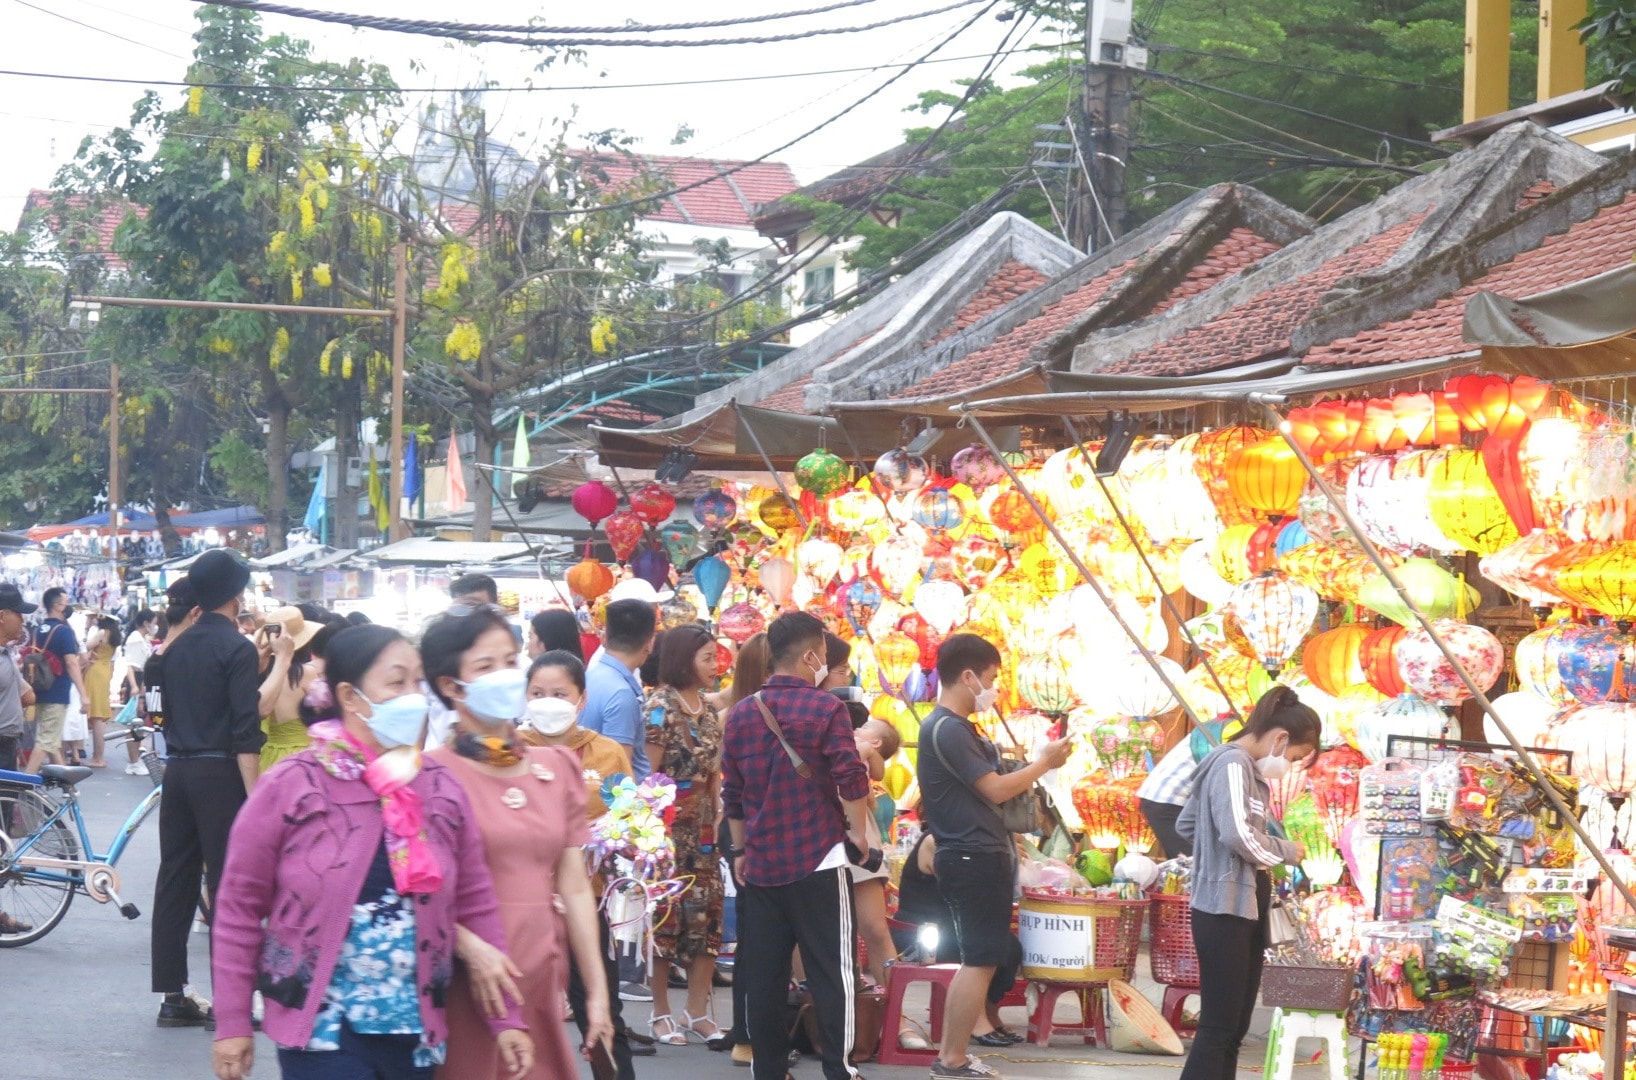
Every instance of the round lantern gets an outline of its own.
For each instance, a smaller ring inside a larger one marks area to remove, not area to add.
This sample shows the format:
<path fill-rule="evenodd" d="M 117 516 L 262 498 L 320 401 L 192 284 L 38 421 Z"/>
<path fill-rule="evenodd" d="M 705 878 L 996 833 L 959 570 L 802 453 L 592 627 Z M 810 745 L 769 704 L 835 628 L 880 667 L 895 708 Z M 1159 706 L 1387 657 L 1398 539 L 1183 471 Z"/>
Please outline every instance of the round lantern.
<path fill-rule="evenodd" d="M 1105 708 L 1122 716 L 1140 719 L 1148 719 L 1165 714 L 1178 706 L 1177 700 L 1153 666 L 1138 654 L 1128 654 L 1107 667 L 1097 666 L 1095 683 L 1099 688 L 1095 698 L 1087 698 L 1087 703 Z M 1180 686 L 1186 674 L 1180 665 L 1166 657 L 1155 658 L 1172 685 Z"/>
<path fill-rule="evenodd" d="M 1365 680 L 1359 652 L 1363 643 L 1371 634 L 1370 628 L 1359 624 L 1347 624 L 1314 636 L 1303 649 L 1301 667 L 1314 686 L 1328 695 L 1335 696 Z"/>
<path fill-rule="evenodd" d="M 916 589 L 913 604 L 914 608 L 939 635 L 947 635 L 965 609 L 966 601 L 964 590 L 955 582 L 944 580 L 925 581 Z"/>
<path fill-rule="evenodd" d="M 1238 585 L 1249 579 L 1256 572 L 1252 567 L 1249 548 L 1259 526 L 1252 523 L 1235 525 L 1223 530 L 1214 541 L 1210 558 L 1211 565 L 1222 579 L 1232 585 Z"/>
<path fill-rule="evenodd" d="M 986 447 L 976 444 L 972 444 L 954 454 L 950 462 L 950 474 L 958 481 L 965 484 L 974 492 L 979 492 L 1005 478 L 1005 473 L 1000 463 Z"/>
<path fill-rule="evenodd" d="M 1572 511 L 1588 502 L 1588 482 L 1590 473 L 1591 441 L 1589 434 L 1579 422 L 1565 417 L 1542 417 L 1533 421 L 1521 440 L 1516 454 L 1538 521 L 1555 524 L 1564 522 Z"/>
<path fill-rule="evenodd" d="M 912 637 L 901 632 L 893 631 L 882 636 L 874 643 L 873 651 L 884 688 L 890 693 L 900 693 L 912 673 L 918 670 L 921 650 Z"/>
<path fill-rule="evenodd" d="M 1043 522 L 1023 495 L 1012 487 L 999 492 L 988 505 L 988 517 L 995 527 L 1014 537 L 1024 536 L 1044 528 Z"/>
<path fill-rule="evenodd" d="M 1010 568 L 1010 556 L 1001 544 L 982 536 L 969 534 L 956 541 L 950 548 L 949 555 L 956 578 L 969 589 L 975 592 L 985 589 L 992 581 Z"/>
<path fill-rule="evenodd" d="M 1410 690 L 1440 705 L 1458 705 L 1472 695 L 1470 690 L 1429 633 L 1424 628 L 1408 631 L 1396 650 L 1400 673 Z M 1438 620 L 1433 623 L 1434 629 L 1475 685 L 1484 692 L 1493 686 L 1504 666 L 1504 648 L 1494 634 L 1484 628 L 1452 620 Z"/>
<path fill-rule="evenodd" d="M 676 499 L 658 483 L 648 483 L 630 495 L 631 510 L 645 523 L 650 526 L 656 526 L 667 519 L 675 509 Z"/>
<path fill-rule="evenodd" d="M 1357 749 L 1372 761 L 1379 762 L 1386 757 L 1392 736 L 1431 739 L 1444 738 L 1449 716 L 1440 708 L 1415 694 L 1405 694 L 1364 710 L 1357 718 Z"/>
<path fill-rule="evenodd" d="M 886 508 L 878 495 L 868 491 L 854 490 L 837 495 L 826 504 L 829 518 L 836 528 L 845 533 L 860 533 L 881 522 L 886 515 Z"/>
<path fill-rule="evenodd" d="M 798 486 L 821 499 L 844 488 L 851 480 L 850 469 L 844 460 L 837 455 L 825 449 L 817 449 L 798 459 L 794 469 L 794 479 Z"/>
<path fill-rule="evenodd" d="M 1279 526 L 1275 546 L 1275 556 L 1281 558 L 1295 551 L 1314 543 L 1314 539 L 1299 520 L 1290 520 Z"/>
<path fill-rule="evenodd" d="M 1213 608 L 1224 602 L 1231 594 L 1233 585 L 1218 572 L 1212 557 L 1214 546 L 1211 541 L 1199 540 L 1189 545 L 1178 560 L 1182 587 L 1207 606 Z"/>
<path fill-rule="evenodd" d="M 717 490 L 703 494 L 693 501 L 693 514 L 696 521 L 709 533 L 714 534 L 732 522 L 737 515 L 738 507 L 733 497 L 725 491 Z"/>
<path fill-rule="evenodd" d="M 966 512 L 964 501 L 945 487 L 927 487 L 916 496 L 912 512 L 913 521 L 925 528 L 937 532 L 948 532 L 959 528 L 965 522 Z"/>
<path fill-rule="evenodd" d="M 1276 569 L 1277 555 L 1277 544 L 1281 531 L 1281 525 L 1275 522 L 1266 522 L 1256 527 L 1247 541 L 1245 555 L 1248 566 L 1252 574 L 1259 574 L 1270 569 Z"/>
<path fill-rule="evenodd" d="M 1573 771 L 1577 776 L 1601 790 L 1612 799 L 1625 800 L 1636 787 L 1636 703 L 1604 703 L 1579 710 L 1565 721 L 1559 740 L 1561 747 L 1573 752 Z"/>
<path fill-rule="evenodd" d="M 1079 576 L 1077 571 L 1070 561 L 1060 555 L 1056 544 L 1036 543 L 1025 549 L 1019 558 L 1017 566 L 1018 571 L 1035 591 L 1046 598 L 1066 591 Z"/>
<path fill-rule="evenodd" d="M 1514 651 L 1516 677 L 1521 687 L 1559 706 L 1575 701 L 1564 684 L 1561 673 L 1562 642 L 1566 633 L 1573 628 L 1558 624 L 1536 630 L 1519 641 Z"/>
<path fill-rule="evenodd" d="M 671 568 L 670 560 L 662 550 L 649 547 L 637 552 L 631 560 L 631 569 L 634 576 L 648 582 L 657 592 L 668 587 Z"/>
<path fill-rule="evenodd" d="M 710 609 L 717 609 L 731 577 L 731 571 L 727 564 L 717 556 L 711 555 L 700 560 L 693 568 L 693 579 Z"/>
<path fill-rule="evenodd" d="M 660 622 L 663 629 L 671 629 L 698 621 L 699 611 L 692 602 L 678 595 L 662 603 L 660 607 Z M 721 671 L 731 670 L 731 662 L 729 662 Z"/>
<path fill-rule="evenodd" d="M 691 560 L 697 545 L 698 531 L 694 523 L 683 521 L 669 521 L 658 529 L 659 540 L 672 564 L 679 567 L 683 566 Z"/>
<path fill-rule="evenodd" d="M 1481 454 L 1476 450 L 1448 449 L 1435 452 L 1441 456 L 1428 476 L 1427 496 L 1432 519 L 1441 532 L 1462 546 L 1483 555 L 1490 554 L 1518 540 L 1518 531 L 1490 477 Z"/>
<path fill-rule="evenodd" d="M 787 559 L 776 557 L 763 560 L 758 569 L 760 583 L 762 587 L 780 607 L 790 606 L 792 589 L 795 582 L 795 571 L 793 566 Z"/>
<path fill-rule="evenodd" d="M 1239 448 L 1229 457 L 1226 464 L 1226 476 L 1228 487 L 1235 499 L 1254 510 L 1269 517 L 1278 517 L 1294 513 L 1308 476 L 1294 450 L 1281 438 L 1271 438 Z"/>
<path fill-rule="evenodd" d="M 827 586 L 836 578 L 841 568 L 844 552 L 840 545 L 820 536 L 802 542 L 796 549 L 796 557 L 800 569 L 820 588 Z"/>
<path fill-rule="evenodd" d="M 632 511 L 620 511 L 608 517 L 605 526 L 606 535 L 617 561 L 623 563 L 627 562 L 644 535 L 646 527 L 641 519 Z"/>
<path fill-rule="evenodd" d="M 612 587 L 614 580 L 612 571 L 599 561 L 587 556 L 567 571 L 566 578 L 572 592 L 588 603 L 593 601 L 607 593 Z"/>
<path fill-rule="evenodd" d="M 1557 569 L 1554 581 L 1555 588 L 1574 602 L 1593 609 L 1616 621 L 1621 630 L 1628 630 L 1636 618 L 1636 541 L 1626 541 Z"/>
<path fill-rule="evenodd" d="M 855 633 L 861 635 L 882 604 L 883 596 L 879 586 L 872 580 L 866 577 L 859 577 L 850 582 L 841 592 L 844 615 Z"/>
<path fill-rule="evenodd" d="M 1557 710 L 1554 704 L 1533 692 L 1525 690 L 1502 695 L 1493 699 L 1491 703 L 1495 711 L 1506 723 L 1523 747 L 1532 748 L 1542 746 L 1541 740 Z M 1488 742 L 1501 746 L 1510 745 L 1486 713 L 1484 719 L 1484 732 Z"/>
<path fill-rule="evenodd" d="M 906 536 L 897 535 L 875 548 L 870 563 L 886 592 L 894 596 L 903 596 L 920 575 L 923 563 L 923 553 L 920 545 Z"/>
<path fill-rule="evenodd" d="M 722 612 L 719 622 L 719 632 L 741 646 L 749 639 L 766 629 L 766 621 L 764 615 L 757 607 L 747 602 L 742 602 L 730 606 Z"/>
<path fill-rule="evenodd" d="M 1225 607 L 1236 619 L 1260 661 L 1269 673 L 1275 673 L 1283 667 L 1312 626 L 1321 602 L 1316 592 L 1280 573 L 1270 572 L 1248 580 L 1236 588 Z"/>
<path fill-rule="evenodd" d="M 1078 633 L 1088 646 L 1104 655 L 1111 651 L 1123 653 L 1131 649 L 1132 645 L 1127 635 L 1093 588 L 1087 584 L 1076 585 L 1067 595 L 1068 611 Z M 1139 636 L 1150 651 L 1161 652 L 1168 648 L 1170 641 L 1169 631 L 1157 606 L 1144 606 L 1129 596 L 1116 594 L 1111 597 L 1120 617 Z"/>
<path fill-rule="evenodd" d="M 1475 609 L 1481 599 L 1475 589 L 1458 579 L 1431 560 L 1423 558 L 1410 558 L 1394 571 L 1409 597 L 1431 619 L 1453 618 Z M 1382 573 L 1367 580 L 1359 590 L 1358 603 L 1403 626 L 1419 625 L 1414 614 Z"/>
<path fill-rule="evenodd" d="M 1298 502 L 1299 520 L 1314 540 L 1321 543 L 1333 543 L 1353 540 L 1350 529 L 1343 518 L 1316 482 L 1309 479 Z M 1349 474 L 1364 458 L 1350 457 L 1323 463 L 1317 466 L 1317 471 L 1332 489 L 1343 492 L 1347 490 Z"/>
<path fill-rule="evenodd" d="M 1379 546 L 1398 554 L 1408 555 L 1421 546 L 1416 527 L 1424 511 L 1425 496 L 1424 487 L 1404 482 L 1404 477 L 1394 475 L 1394 460 L 1386 457 L 1373 457 L 1362 460 L 1348 475 L 1345 498 L 1349 510 L 1369 538 Z"/>
<path fill-rule="evenodd" d="M 1211 538 L 1221 530 L 1222 522 L 1194 466 L 1193 450 L 1199 438 L 1195 433 L 1178 440 L 1168 447 L 1160 447 L 1155 452 L 1163 457 L 1158 465 L 1141 463 L 1125 477 L 1131 511 L 1157 544 Z"/>
<path fill-rule="evenodd" d="M 1484 576 L 1536 609 L 1548 609 L 1567 599 L 1538 584 L 1533 573 L 1544 560 L 1565 550 L 1570 542 L 1564 534 L 1556 531 L 1536 530 L 1480 560 L 1479 567 Z"/>
<path fill-rule="evenodd" d="M 1558 638 L 1558 670 L 1565 690 L 1582 704 L 1597 704 L 1609 701 L 1626 701 L 1631 697 L 1631 689 L 1626 680 L 1636 646 L 1631 635 L 1606 626 L 1580 626 L 1565 628 Z"/>
<path fill-rule="evenodd" d="M 875 481 L 883 491 L 899 494 L 915 491 L 926 483 L 929 473 L 929 468 L 925 459 L 900 448 L 886 452 L 877 459 L 872 474 Z"/>
<path fill-rule="evenodd" d="M 801 522 L 798 513 L 792 502 L 782 494 L 773 494 L 762 500 L 757 508 L 757 515 L 761 523 L 776 536 L 797 527 Z"/>
<path fill-rule="evenodd" d="M 1067 712 L 1074 704 L 1074 694 L 1068 677 L 1059 664 L 1051 659 L 1036 659 L 1022 663 L 1017 674 L 1017 689 L 1022 698 L 1028 705 L 1044 713 L 1058 714 Z"/>
<path fill-rule="evenodd" d="M 1192 458 L 1197 475 L 1204 485 L 1223 523 L 1229 525 L 1256 522 L 1260 516 L 1257 511 L 1240 500 L 1231 488 L 1228 473 L 1228 462 L 1243 448 L 1276 438 L 1271 432 L 1244 425 L 1219 428 L 1200 435 L 1192 447 Z"/>
<path fill-rule="evenodd" d="M 1407 627 L 1396 625 L 1370 631 L 1360 644 L 1358 658 L 1365 679 L 1374 690 L 1387 697 L 1395 697 L 1405 692 L 1406 687 L 1400 674 L 1396 654 L 1397 646 L 1408 633 Z"/>
<path fill-rule="evenodd" d="M 571 503 L 575 512 L 588 521 L 593 528 L 614 513 L 619 501 L 617 493 L 605 484 L 597 481 L 590 481 L 576 488 L 571 497 Z"/>

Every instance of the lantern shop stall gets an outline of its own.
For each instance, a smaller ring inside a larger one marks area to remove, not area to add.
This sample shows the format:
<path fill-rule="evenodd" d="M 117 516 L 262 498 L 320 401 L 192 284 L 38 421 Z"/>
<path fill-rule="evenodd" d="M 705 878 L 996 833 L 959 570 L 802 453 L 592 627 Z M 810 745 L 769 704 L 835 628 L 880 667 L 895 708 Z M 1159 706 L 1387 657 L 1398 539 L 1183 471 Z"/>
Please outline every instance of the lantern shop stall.
<path fill-rule="evenodd" d="M 853 645 L 852 668 L 874 716 L 899 728 L 905 747 L 887 768 L 886 789 L 901 806 L 912 805 L 919 725 L 936 696 L 936 645 L 951 632 L 980 633 L 1004 655 L 999 702 L 977 722 L 1009 753 L 1024 757 L 1060 729 L 1081 735 L 1069 765 L 1043 781 L 1035 859 L 1022 871 L 1030 897 L 1152 904 L 1153 970 L 1183 992 L 1196 971 L 1176 916 L 1187 865 L 1164 861 L 1135 795 L 1146 772 L 1173 746 L 1202 758 L 1275 682 L 1291 686 L 1324 720 L 1322 753 L 1275 785 L 1272 811 L 1309 856 L 1278 888 L 1289 939 L 1263 998 L 1289 1020 L 1318 981 L 1341 990 L 1334 1007 L 1384 1060 L 1398 1054 L 1400 1035 L 1438 1034 L 1437 1052 L 1494 1070 L 1509 1061 L 1599 1049 L 1603 981 L 1618 963 L 1598 928 L 1635 923 L 1619 837 L 1636 776 L 1636 708 L 1622 677 L 1636 645 L 1636 541 L 1630 411 L 1569 385 L 1480 373 L 1467 358 L 1318 373 L 1264 366 L 1205 381 L 1037 375 L 1039 392 L 965 402 L 889 403 L 784 425 L 761 410 L 725 408 L 692 433 L 599 432 L 605 461 L 650 465 L 689 440 L 696 469 L 763 467 L 766 483 L 733 482 L 695 500 L 690 520 L 667 517 L 656 494 L 585 493 L 622 567 L 583 558 L 567 580 L 588 609 L 646 552 L 680 585 L 666 622 L 702 617 L 725 639 L 742 643 L 782 609 L 812 610 Z"/>

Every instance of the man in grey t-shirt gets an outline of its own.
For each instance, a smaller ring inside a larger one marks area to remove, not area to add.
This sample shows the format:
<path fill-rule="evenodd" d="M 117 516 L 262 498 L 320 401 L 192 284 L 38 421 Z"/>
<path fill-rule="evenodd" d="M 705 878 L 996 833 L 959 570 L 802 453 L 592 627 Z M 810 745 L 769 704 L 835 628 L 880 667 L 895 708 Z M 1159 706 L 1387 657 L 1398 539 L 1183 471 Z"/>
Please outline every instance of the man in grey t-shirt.
<path fill-rule="evenodd" d="M 0 770 L 16 771 L 19 740 L 24 732 L 23 682 L 11 650 L 12 644 L 27 637 L 22 617 L 35 611 L 37 606 L 24 601 L 19 589 L 11 583 L 0 583 Z"/>

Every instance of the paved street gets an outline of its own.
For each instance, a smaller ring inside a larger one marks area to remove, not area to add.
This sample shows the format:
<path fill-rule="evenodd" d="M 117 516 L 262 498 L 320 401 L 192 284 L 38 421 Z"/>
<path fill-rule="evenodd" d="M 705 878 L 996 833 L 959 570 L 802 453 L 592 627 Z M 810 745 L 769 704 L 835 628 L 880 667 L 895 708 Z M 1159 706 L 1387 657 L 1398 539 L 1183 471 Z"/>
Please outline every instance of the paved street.
<path fill-rule="evenodd" d="M 10 1080 L 201 1080 L 210 1077 L 210 1035 L 196 1030 L 159 1030 L 153 1022 L 158 1000 L 148 992 L 148 921 L 158 846 L 156 814 L 145 823 L 120 864 L 126 897 L 142 909 L 144 917 L 128 923 L 113 909 L 78 897 L 62 924 L 42 941 L 21 949 L 0 951 L 0 1032 L 8 1056 L 0 1075 Z M 987 1054 L 984 1058 L 1013 1080 L 1053 1080 L 1070 1077 L 1164 1077 L 1178 1074 L 1182 1059 L 1121 1055 L 1085 1049 L 1061 1038 L 1049 1049 L 1025 1047 L 1005 1055 Z M 101 850 L 148 787 L 148 780 L 108 770 L 83 785 L 82 798 L 94 844 Z M 676 1080 L 748 1078 L 748 1071 L 731 1068 L 726 1056 L 694 1046 L 661 1049 L 658 1057 L 638 1059 L 638 1074 Z M 927 1074 L 923 1068 L 868 1066 L 863 1070 L 871 1080 L 919 1080 Z M 208 992 L 208 962 L 205 936 L 193 935 L 193 970 L 202 990 Z M 277 1074 L 271 1044 L 258 1038 L 256 1076 L 270 1078 Z M 1262 1044 L 1246 1049 L 1241 1077 L 1258 1076 Z M 795 1070 L 796 1080 L 819 1080 L 818 1062 L 808 1060 Z M 728 1015 L 727 991 L 717 991 L 717 1016 Z M 648 1007 L 627 1005 L 644 1028 Z M 1322 1076 L 1317 1068 L 1302 1067 L 1296 1075 Z M 1020 1026 L 1025 1020 L 1016 1010 L 1011 1025 Z"/>

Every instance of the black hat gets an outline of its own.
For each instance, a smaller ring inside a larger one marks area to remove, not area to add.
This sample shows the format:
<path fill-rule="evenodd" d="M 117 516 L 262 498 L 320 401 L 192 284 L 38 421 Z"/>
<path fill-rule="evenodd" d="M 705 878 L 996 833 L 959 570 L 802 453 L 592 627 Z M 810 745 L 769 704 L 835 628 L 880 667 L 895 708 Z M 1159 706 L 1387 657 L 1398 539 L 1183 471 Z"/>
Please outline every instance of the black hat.
<path fill-rule="evenodd" d="M 9 610 L 25 615 L 34 613 L 37 609 L 37 605 L 25 601 L 19 589 L 12 583 L 0 583 L 0 610 Z"/>
<path fill-rule="evenodd" d="M 224 549 L 214 549 L 199 556 L 190 567 L 187 577 L 192 584 L 198 606 L 207 611 L 213 611 L 243 591 L 250 579 L 250 569 L 236 554 Z"/>
<path fill-rule="evenodd" d="M 198 606 L 193 582 L 185 575 L 172 581 L 166 589 L 167 605 L 172 610 L 178 609 L 177 618 Z"/>

